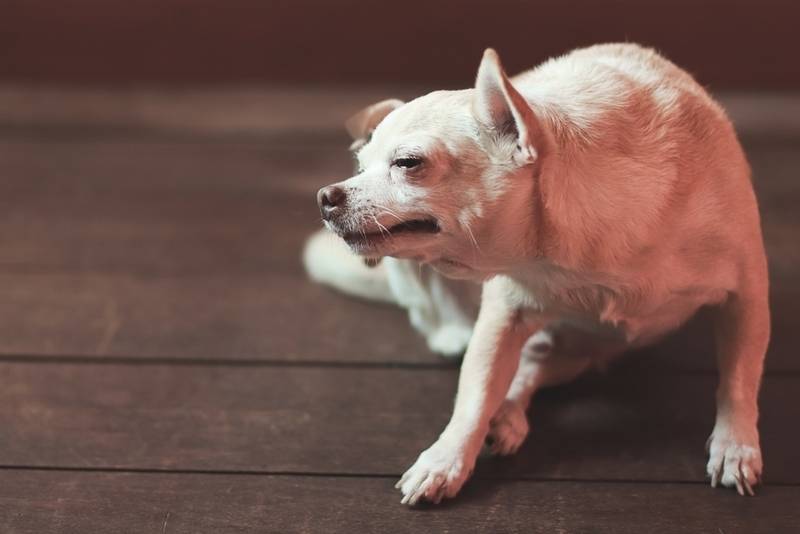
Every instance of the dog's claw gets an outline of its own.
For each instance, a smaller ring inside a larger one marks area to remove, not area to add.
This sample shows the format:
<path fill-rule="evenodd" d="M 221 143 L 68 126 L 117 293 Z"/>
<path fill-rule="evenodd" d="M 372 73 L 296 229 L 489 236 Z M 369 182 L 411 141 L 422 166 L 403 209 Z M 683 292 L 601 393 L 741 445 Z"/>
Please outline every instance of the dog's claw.
<path fill-rule="evenodd" d="M 437 476 L 433 476 L 432 484 L 428 485 L 429 489 L 425 492 L 424 497 L 429 501 L 436 504 L 441 501 L 444 488 L 444 476 L 440 475 L 435 475 Z M 432 475 L 429 475 L 428 479 L 430 479 Z"/>
<path fill-rule="evenodd" d="M 426 482 L 428 477 L 418 479 L 401 501 L 402 504 L 407 504 L 411 506 L 415 505 L 420 497 L 419 492 L 421 486 L 424 486 L 424 482 Z"/>
<path fill-rule="evenodd" d="M 716 488 L 718 484 L 720 479 L 721 471 L 720 467 L 718 465 L 713 471 L 711 475 L 711 486 L 712 488 Z"/>
<path fill-rule="evenodd" d="M 744 488 L 749 496 L 755 496 L 754 490 L 749 480 L 749 471 L 746 465 L 740 468 L 741 477 Z"/>
<path fill-rule="evenodd" d="M 424 488 L 430 488 L 436 484 L 437 478 L 433 473 L 429 473 L 427 477 L 425 477 L 420 485 L 415 488 L 413 498 L 410 504 L 414 505 L 423 497 L 427 498 L 427 490 Z"/>
<path fill-rule="evenodd" d="M 410 475 L 409 474 L 408 470 L 406 470 L 403 474 L 399 480 L 395 485 L 395 489 L 399 489 L 406 482 Z"/>
<path fill-rule="evenodd" d="M 408 504 L 413 504 L 410 502 L 413 496 L 413 492 L 409 492 L 403 496 L 401 500 L 401 504 L 407 505 Z"/>
<path fill-rule="evenodd" d="M 444 485 L 440 485 L 440 486 L 433 496 L 434 497 L 430 500 L 435 504 L 439 504 L 442 500 L 444 496 L 444 492 L 445 490 Z"/>
<path fill-rule="evenodd" d="M 746 491 L 749 496 L 755 496 L 755 493 L 753 488 L 749 481 L 745 478 L 743 480 Z"/>
<path fill-rule="evenodd" d="M 733 475 L 737 491 L 741 497 L 745 495 L 740 472 L 738 472 Z"/>

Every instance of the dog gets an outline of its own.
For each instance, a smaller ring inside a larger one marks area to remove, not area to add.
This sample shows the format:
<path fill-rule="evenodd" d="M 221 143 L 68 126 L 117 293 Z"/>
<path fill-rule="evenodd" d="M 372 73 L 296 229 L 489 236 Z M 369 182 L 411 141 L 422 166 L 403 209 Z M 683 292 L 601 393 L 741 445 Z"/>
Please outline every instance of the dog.
<path fill-rule="evenodd" d="M 628 43 L 598 45 L 573 51 L 510 79 L 493 49 L 485 50 L 473 89 L 433 92 L 408 102 L 388 100 L 370 106 L 348 121 L 358 165 L 354 177 L 322 188 L 316 197 L 327 232 L 313 236 L 305 248 L 305 264 L 312 278 L 356 295 L 401 304 L 433 350 L 451 355 L 465 349 L 452 417 L 440 436 L 402 476 L 397 485 L 405 505 L 454 497 L 469 477 L 485 441 L 496 455 L 514 454 L 529 433 L 526 411 L 536 389 L 563 383 L 632 349 L 654 343 L 683 324 L 702 306 L 713 313 L 719 373 L 716 420 L 707 444 L 710 484 L 736 488 L 740 495 L 751 495 L 762 474 L 757 398 L 770 332 L 767 264 L 749 165 L 726 113 L 690 75 L 652 50 Z M 360 259 L 385 260 L 372 270 Z M 472 292 L 478 294 L 474 313 L 467 297 Z"/>

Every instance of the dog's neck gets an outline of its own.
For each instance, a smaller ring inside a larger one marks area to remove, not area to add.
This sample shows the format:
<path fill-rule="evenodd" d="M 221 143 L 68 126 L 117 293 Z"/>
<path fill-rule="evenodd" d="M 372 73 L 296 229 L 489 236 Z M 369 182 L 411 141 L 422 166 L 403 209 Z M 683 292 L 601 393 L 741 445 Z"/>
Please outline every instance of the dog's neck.
<path fill-rule="evenodd" d="M 517 270 L 533 263 L 547 263 L 571 272 L 589 273 L 618 272 L 640 255 L 650 244 L 643 236 L 650 236 L 630 226 L 633 212 L 638 214 L 638 225 L 662 225 L 671 202 L 675 202 L 671 192 L 658 190 L 659 177 L 670 172 L 672 163 L 667 154 L 649 152 L 649 159 L 631 158 L 626 155 L 632 151 L 648 153 L 636 145 L 642 142 L 629 124 L 581 123 L 558 106 L 534 105 L 551 142 L 544 152 L 537 172 L 531 171 L 533 185 L 531 207 L 534 231 L 529 237 L 530 244 L 522 265 L 515 265 Z"/>
<path fill-rule="evenodd" d="M 598 267 L 596 249 L 605 246 L 605 242 L 593 240 L 594 231 L 604 223 L 602 215 L 596 208 L 597 199 L 589 195 L 590 188 L 585 187 L 587 179 L 592 179 L 591 169 L 594 156 L 591 146 L 587 145 L 585 135 L 563 111 L 557 108 L 533 103 L 532 106 L 542 118 L 545 145 L 540 150 L 540 159 L 528 169 L 531 188 L 527 208 L 530 219 L 524 245 L 518 243 L 513 248 L 505 251 L 510 261 L 505 272 L 521 273 L 545 263 L 569 270 L 592 270 Z M 609 235 L 608 240 L 613 240 L 613 236 Z"/>

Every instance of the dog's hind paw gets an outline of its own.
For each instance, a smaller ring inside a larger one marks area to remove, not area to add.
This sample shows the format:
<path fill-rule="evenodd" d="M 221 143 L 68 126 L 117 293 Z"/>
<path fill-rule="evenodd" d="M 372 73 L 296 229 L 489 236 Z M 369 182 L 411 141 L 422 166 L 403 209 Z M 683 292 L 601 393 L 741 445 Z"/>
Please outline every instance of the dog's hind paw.
<path fill-rule="evenodd" d="M 529 426 L 525 412 L 517 402 L 505 400 L 490 422 L 490 429 L 486 440 L 492 454 L 501 455 L 515 454 L 524 441 L 529 431 Z"/>
<path fill-rule="evenodd" d="M 446 357 L 455 357 L 460 356 L 465 352 L 472 334 L 472 329 L 468 326 L 457 324 L 449 324 L 441 327 L 432 332 L 427 338 L 428 345 L 431 350 Z"/>
<path fill-rule="evenodd" d="M 707 443 L 709 458 L 707 466 L 707 473 L 711 480 L 711 486 L 716 487 L 720 484 L 726 487 L 735 487 L 740 495 L 754 495 L 754 486 L 760 483 L 762 468 L 762 459 L 757 437 L 753 440 L 741 440 L 733 437 L 731 431 L 715 429 Z"/>

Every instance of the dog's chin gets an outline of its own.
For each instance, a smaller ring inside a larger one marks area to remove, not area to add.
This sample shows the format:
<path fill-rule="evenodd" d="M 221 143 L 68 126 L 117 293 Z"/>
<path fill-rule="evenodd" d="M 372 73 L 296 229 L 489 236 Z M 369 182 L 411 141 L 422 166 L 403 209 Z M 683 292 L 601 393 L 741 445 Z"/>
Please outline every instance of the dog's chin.
<path fill-rule="evenodd" d="M 418 236 L 376 236 L 368 233 L 366 237 L 362 236 L 355 238 L 346 238 L 342 236 L 353 252 L 363 257 L 376 259 L 387 256 L 405 259 L 411 259 L 421 262 L 425 262 L 428 255 L 427 250 L 436 238 L 432 235 Z"/>
<path fill-rule="evenodd" d="M 478 272 L 466 264 L 450 258 L 441 258 L 429 263 L 436 271 L 451 279 L 470 280 L 479 280 L 483 278 Z"/>
<path fill-rule="evenodd" d="M 440 231 L 438 222 L 431 218 L 410 220 L 377 230 L 367 229 L 352 231 L 340 231 L 336 232 L 349 246 L 354 253 L 370 258 L 376 258 L 384 256 L 392 256 L 418 259 L 422 259 L 424 255 L 421 251 L 432 243 Z"/>

